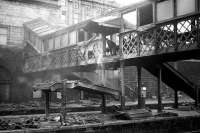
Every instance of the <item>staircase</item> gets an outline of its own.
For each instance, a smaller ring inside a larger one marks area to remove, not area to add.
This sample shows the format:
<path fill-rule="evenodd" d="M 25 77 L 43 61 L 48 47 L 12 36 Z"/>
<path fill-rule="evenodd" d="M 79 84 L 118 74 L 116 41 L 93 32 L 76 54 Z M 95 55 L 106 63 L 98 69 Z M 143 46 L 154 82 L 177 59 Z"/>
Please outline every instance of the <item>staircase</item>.
<path fill-rule="evenodd" d="M 181 91 L 183 92 L 195 100 L 197 96 L 196 91 L 195 85 L 191 82 L 179 72 L 169 64 L 167 63 L 163 63 L 158 65 L 162 68 L 162 81 L 170 87 L 175 90 Z M 147 70 L 152 74 L 157 77 L 158 69 L 156 66 L 156 64 L 148 62 L 143 65 L 143 67 Z"/>

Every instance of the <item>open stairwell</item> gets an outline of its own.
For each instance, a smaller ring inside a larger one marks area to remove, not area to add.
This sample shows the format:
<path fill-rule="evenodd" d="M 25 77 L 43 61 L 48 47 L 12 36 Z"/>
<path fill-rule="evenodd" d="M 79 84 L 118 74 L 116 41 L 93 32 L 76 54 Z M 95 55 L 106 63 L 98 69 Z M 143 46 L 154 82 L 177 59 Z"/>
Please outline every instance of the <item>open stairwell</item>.
<path fill-rule="evenodd" d="M 175 90 L 181 91 L 188 95 L 189 96 L 193 99 L 196 100 L 197 98 L 197 89 L 194 83 L 193 83 L 179 72 L 169 64 L 167 63 L 161 63 L 163 64 L 159 64 L 159 68 L 160 66 L 162 70 L 162 81 L 170 87 Z M 156 67 L 156 64 L 150 63 L 147 64 L 149 65 L 145 64 L 142 66 L 152 74 L 157 77 L 158 75 L 158 67 Z M 198 90 L 198 95 L 200 95 L 199 92 Z"/>

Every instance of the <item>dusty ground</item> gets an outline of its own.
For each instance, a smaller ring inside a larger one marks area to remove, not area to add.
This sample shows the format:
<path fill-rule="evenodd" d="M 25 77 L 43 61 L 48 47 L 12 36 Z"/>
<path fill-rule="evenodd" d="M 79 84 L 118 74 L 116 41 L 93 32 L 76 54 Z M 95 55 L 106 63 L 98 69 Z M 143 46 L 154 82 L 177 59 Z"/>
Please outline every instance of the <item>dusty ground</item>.
<path fill-rule="evenodd" d="M 9 104 L 5 103 L 1 103 L 0 106 L 0 111 L 8 111 L 23 110 L 30 109 L 28 110 L 35 109 L 44 109 L 44 101 L 30 101 L 32 102 L 18 104 L 12 103 Z M 66 104 L 68 108 L 91 107 L 99 107 L 101 103 L 101 100 L 82 100 L 79 102 L 72 101 Z M 179 98 L 179 103 L 190 103 L 194 102 L 194 100 L 187 98 Z M 117 105 L 118 107 L 120 104 L 120 102 L 118 101 L 108 101 L 107 99 L 107 106 Z M 145 103 L 148 104 L 157 104 L 157 100 L 155 99 L 146 99 Z M 50 107 L 55 108 L 57 108 L 61 106 L 61 103 L 52 103 L 51 101 L 50 106 Z M 133 105 L 137 105 L 137 101 L 132 101 L 128 100 L 130 101 L 126 101 L 126 105 L 129 106 Z M 174 103 L 173 99 L 164 99 L 163 98 L 162 103 Z"/>

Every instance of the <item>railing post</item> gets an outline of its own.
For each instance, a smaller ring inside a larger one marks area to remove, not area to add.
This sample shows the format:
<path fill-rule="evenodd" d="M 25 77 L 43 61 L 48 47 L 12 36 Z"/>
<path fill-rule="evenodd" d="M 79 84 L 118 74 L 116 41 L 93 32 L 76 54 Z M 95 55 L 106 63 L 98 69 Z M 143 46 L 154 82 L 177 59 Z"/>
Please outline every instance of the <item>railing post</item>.
<path fill-rule="evenodd" d="M 123 36 L 124 35 L 120 34 L 119 37 L 119 53 L 121 55 L 119 55 L 121 59 L 123 56 Z M 125 30 L 125 28 L 123 16 L 121 13 L 120 18 L 121 18 L 120 21 L 121 24 L 120 27 L 121 30 L 120 31 L 121 33 L 124 32 Z"/>
<path fill-rule="evenodd" d="M 136 41 L 138 45 L 137 56 L 140 56 L 141 55 L 141 51 L 140 40 L 140 34 L 142 33 L 137 32 L 137 37 L 136 38 L 137 40 Z"/>
<path fill-rule="evenodd" d="M 174 41 L 175 49 L 173 50 L 177 51 L 179 46 L 178 45 L 177 38 L 178 40 L 177 29 L 177 24 L 179 23 L 175 22 L 173 23 L 174 25 Z"/>
<path fill-rule="evenodd" d="M 103 50 L 102 48 L 103 52 L 103 57 L 107 56 L 106 55 L 106 36 L 102 34 L 102 39 L 103 45 L 102 43 L 103 47 L 102 45 Z"/>
<path fill-rule="evenodd" d="M 159 45 L 158 47 L 157 36 L 157 25 L 155 29 L 154 27 L 154 39 L 155 51 L 154 50 L 155 53 L 153 54 L 157 54 L 158 53 Z"/>
<path fill-rule="evenodd" d="M 123 36 L 124 35 L 120 34 L 119 43 L 119 54 L 120 58 L 123 58 L 124 57 L 123 52 Z"/>
<path fill-rule="evenodd" d="M 200 26 L 199 28 L 200 22 L 200 18 L 198 16 L 197 18 L 197 42 L 199 49 L 200 47 L 200 32 L 199 34 L 200 30 Z"/>

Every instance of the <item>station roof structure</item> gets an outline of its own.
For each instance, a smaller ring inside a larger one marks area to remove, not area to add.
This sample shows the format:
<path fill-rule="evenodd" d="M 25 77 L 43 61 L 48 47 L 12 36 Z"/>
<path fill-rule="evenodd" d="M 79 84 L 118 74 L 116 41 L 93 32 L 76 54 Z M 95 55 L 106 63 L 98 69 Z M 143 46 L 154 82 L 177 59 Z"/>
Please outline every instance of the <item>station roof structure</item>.
<path fill-rule="evenodd" d="M 113 15 L 108 15 L 110 16 L 105 16 L 92 19 L 81 22 L 77 24 L 65 27 L 58 26 L 50 23 L 46 21 L 41 18 L 38 18 L 31 21 L 27 22 L 24 23 L 24 27 L 25 27 L 36 34 L 38 37 L 43 38 L 44 38 L 49 35 L 56 35 L 60 33 L 62 34 L 62 33 L 72 29 L 78 29 L 82 28 L 86 30 L 87 31 L 95 33 L 102 33 L 106 35 L 119 32 L 121 23 L 121 19 L 119 16 Z"/>
<path fill-rule="evenodd" d="M 120 16 L 116 15 L 108 15 L 110 16 L 105 16 L 90 20 L 91 21 L 87 22 L 84 28 L 86 30 L 92 32 L 99 33 L 103 33 L 104 35 L 108 35 L 116 33 L 119 33 L 121 24 L 121 20 Z"/>
<path fill-rule="evenodd" d="M 49 34 L 51 34 L 62 29 L 63 29 L 63 27 L 52 25 L 41 18 L 36 18 L 38 19 L 35 19 L 31 21 L 24 23 L 24 26 L 33 32 L 39 37 L 41 37 L 45 36 Z"/>

